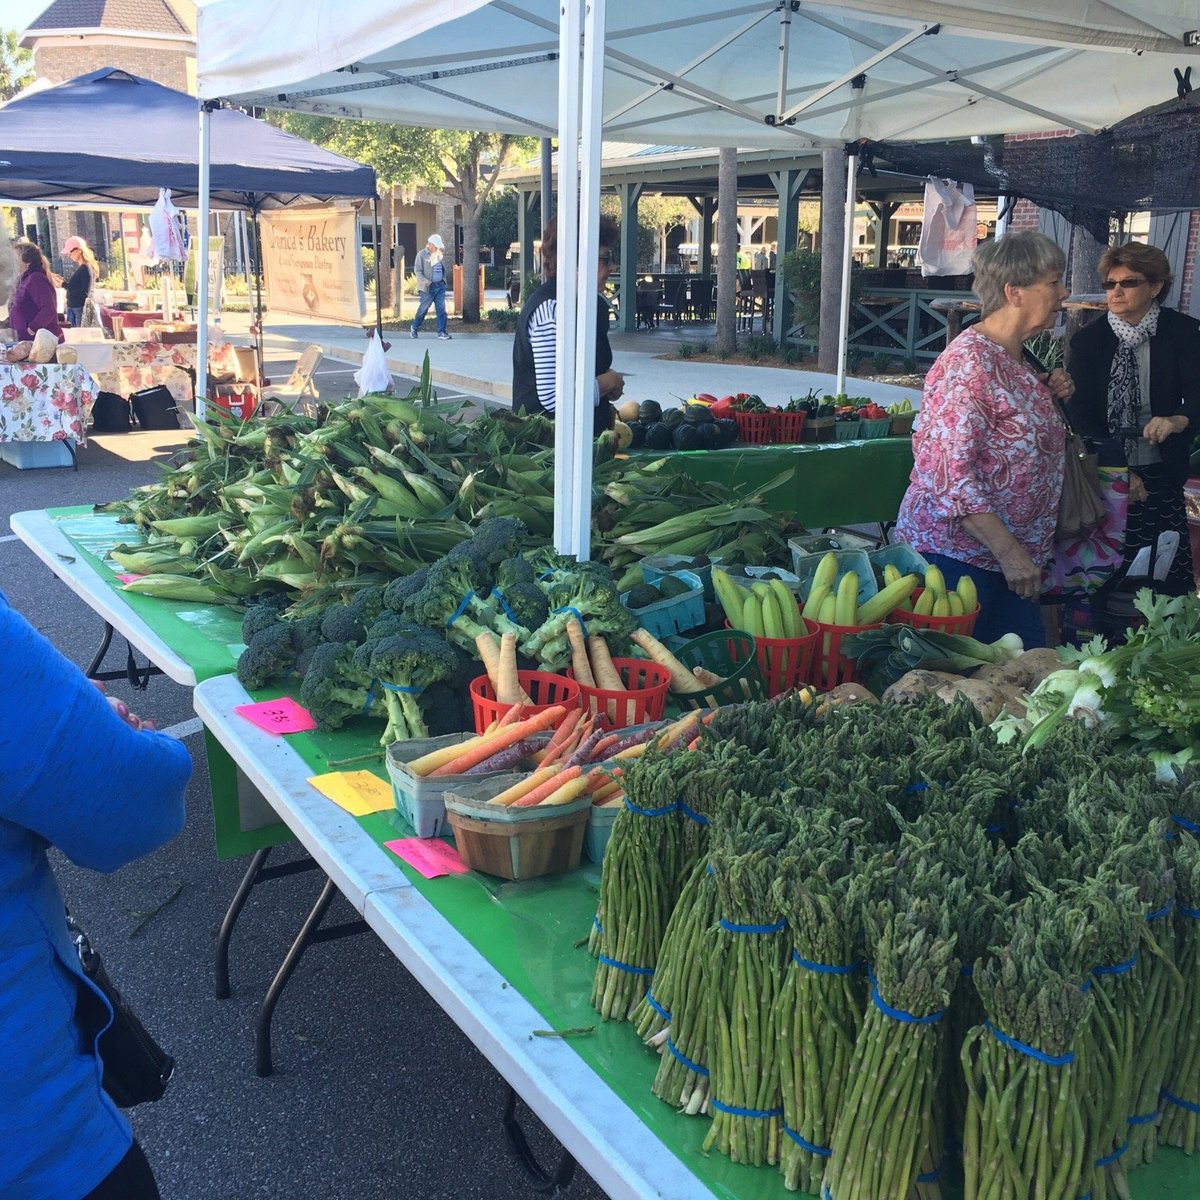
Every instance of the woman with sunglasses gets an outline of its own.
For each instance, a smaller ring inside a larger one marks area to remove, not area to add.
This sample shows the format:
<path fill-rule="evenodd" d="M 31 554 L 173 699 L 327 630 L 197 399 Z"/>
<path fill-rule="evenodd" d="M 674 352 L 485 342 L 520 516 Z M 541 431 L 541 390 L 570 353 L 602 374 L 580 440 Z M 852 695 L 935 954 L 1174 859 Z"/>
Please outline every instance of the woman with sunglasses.
<path fill-rule="evenodd" d="M 1078 431 L 1096 447 L 1102 464 L 1128 465 L 1130 472 L 1129 510 L 1125 539 L 1125 562 L 1143 547 L 1155 547 L 1154 553 L 1174 553 L 1160 590 L 1176 596 L 1195 590 L 1183 493 L 1192 442 L 1200 426 L 1200 322 L 1160 304 L 1173 282 L 1169 263 L 1163 251 L 1139 242 L 1106 249 L 1098 266 L 1105 288 L 1108 313 L 1076 334 L 1071 343 L 1071 370 L 1077 389 L 1068 409 Z"/>
<path fill-rule="evenodd" d="M 555 388 L 557 300 L 556 257 L 557 237 L 556 218 L 552 218 L 543 231 L 541 249 L 545 282 L 530 295 L 520 313 L 513 347 L 513 411 L 519 413 L 542 414 L 554 419 L 557 398 Z M 611 428 L 613 419 L 612 403 L 622 396 L 624 381 L 622 375 L 611 369 L 613 356 L 608 337 L 609 309 L 603 290 L 614 264 L 614 249 L 620 231 L 611 218 L 601 216 L 599 223 L 599 257 L 596 283 L 599 293 L 597 315 L 594 405 L 594 435 Z"/>

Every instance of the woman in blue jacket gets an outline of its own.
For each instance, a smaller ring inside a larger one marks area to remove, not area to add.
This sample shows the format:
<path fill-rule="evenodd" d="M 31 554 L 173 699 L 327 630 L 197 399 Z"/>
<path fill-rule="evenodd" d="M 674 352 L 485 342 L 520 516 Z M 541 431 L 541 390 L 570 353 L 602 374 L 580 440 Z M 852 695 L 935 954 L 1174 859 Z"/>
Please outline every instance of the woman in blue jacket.
<path fill-rule="evenodd" d="M 53 845 L 79 866 L 109 873 L 172 839 L 183 827 L 185 790 L 191 770 L 190 754 L 180 742 L 153 731 L 133 729 L 85 676 L 0 597 L 0 639 L 4 664 L 0 676 L 0 1081 L 0 1196 L 8 1200 L 150 1200 L 159 1196 L 150 1168 L 134 1140 L 130 1124 L 101 1088 L 102 1066 L 93 1041 L 79 1024 L 80 1001 L 99 994 L 83 976 L 65 924 L 64 902 L 48 863 L 47 850 Z"/>

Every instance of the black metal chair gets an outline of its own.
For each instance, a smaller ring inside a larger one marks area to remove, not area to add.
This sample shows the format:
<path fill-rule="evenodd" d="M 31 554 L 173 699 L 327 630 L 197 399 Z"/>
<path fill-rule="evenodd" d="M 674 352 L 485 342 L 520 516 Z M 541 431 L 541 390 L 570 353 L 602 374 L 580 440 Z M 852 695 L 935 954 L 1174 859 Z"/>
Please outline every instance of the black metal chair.
<path fill-rule="evenodd" d="M 688 282 L 686 277 L 665 278 L 661 297 L 657 305 L 657 312 L 659 316 L 668 316 L 676 328 L 681 325 L 686 307 L 686 291 Z"/>

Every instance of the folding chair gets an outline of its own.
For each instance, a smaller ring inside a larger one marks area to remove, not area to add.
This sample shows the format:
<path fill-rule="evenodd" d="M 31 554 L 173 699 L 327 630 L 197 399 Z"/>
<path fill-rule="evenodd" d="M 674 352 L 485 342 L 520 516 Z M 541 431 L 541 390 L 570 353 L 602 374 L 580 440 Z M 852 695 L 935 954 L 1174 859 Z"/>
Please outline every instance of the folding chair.
<path fill-rule="evenodd" d="M 312 379 L 324 355 L 319 345 L 310 345 L 302 353 L 296 363 L 291 375 L 284 384 L 261 388 L 260 395 L 264 415 L 275 415 L 285 408 L 311 414 L 316 408 L 320 396 Z M 273 402 L 268 408 L 267 402 Z"/>

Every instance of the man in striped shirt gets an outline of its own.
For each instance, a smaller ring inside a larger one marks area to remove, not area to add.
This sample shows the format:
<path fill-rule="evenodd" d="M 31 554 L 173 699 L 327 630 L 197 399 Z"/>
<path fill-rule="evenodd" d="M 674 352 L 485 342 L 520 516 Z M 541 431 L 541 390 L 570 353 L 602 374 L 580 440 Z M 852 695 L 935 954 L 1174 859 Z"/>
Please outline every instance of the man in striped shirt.
<path fill-rule="evenodd" d="M 556 260 L 556 219 L 552 218 L 542 233 L 542 252 L 545 282 L 530 295 L 519 316 L 513 351 L 513 410 L 519 413 L 541 413 L 553 419 L 556 408 L 555 384 L 557 299 Z M 608 339 L 609 309 L 602 292 L 614 263 L 613 248 L 618 242 L 618 227 L 610 217 L 600 217 L 597 285 L 600 295 L 597 308 L 597 323 L 594 401 L 595 409 L 594 432 L 598 433 L 612 426 L 612 404 L 623 393 L 623 377 L 611 369 L 613 357 Z"/>

